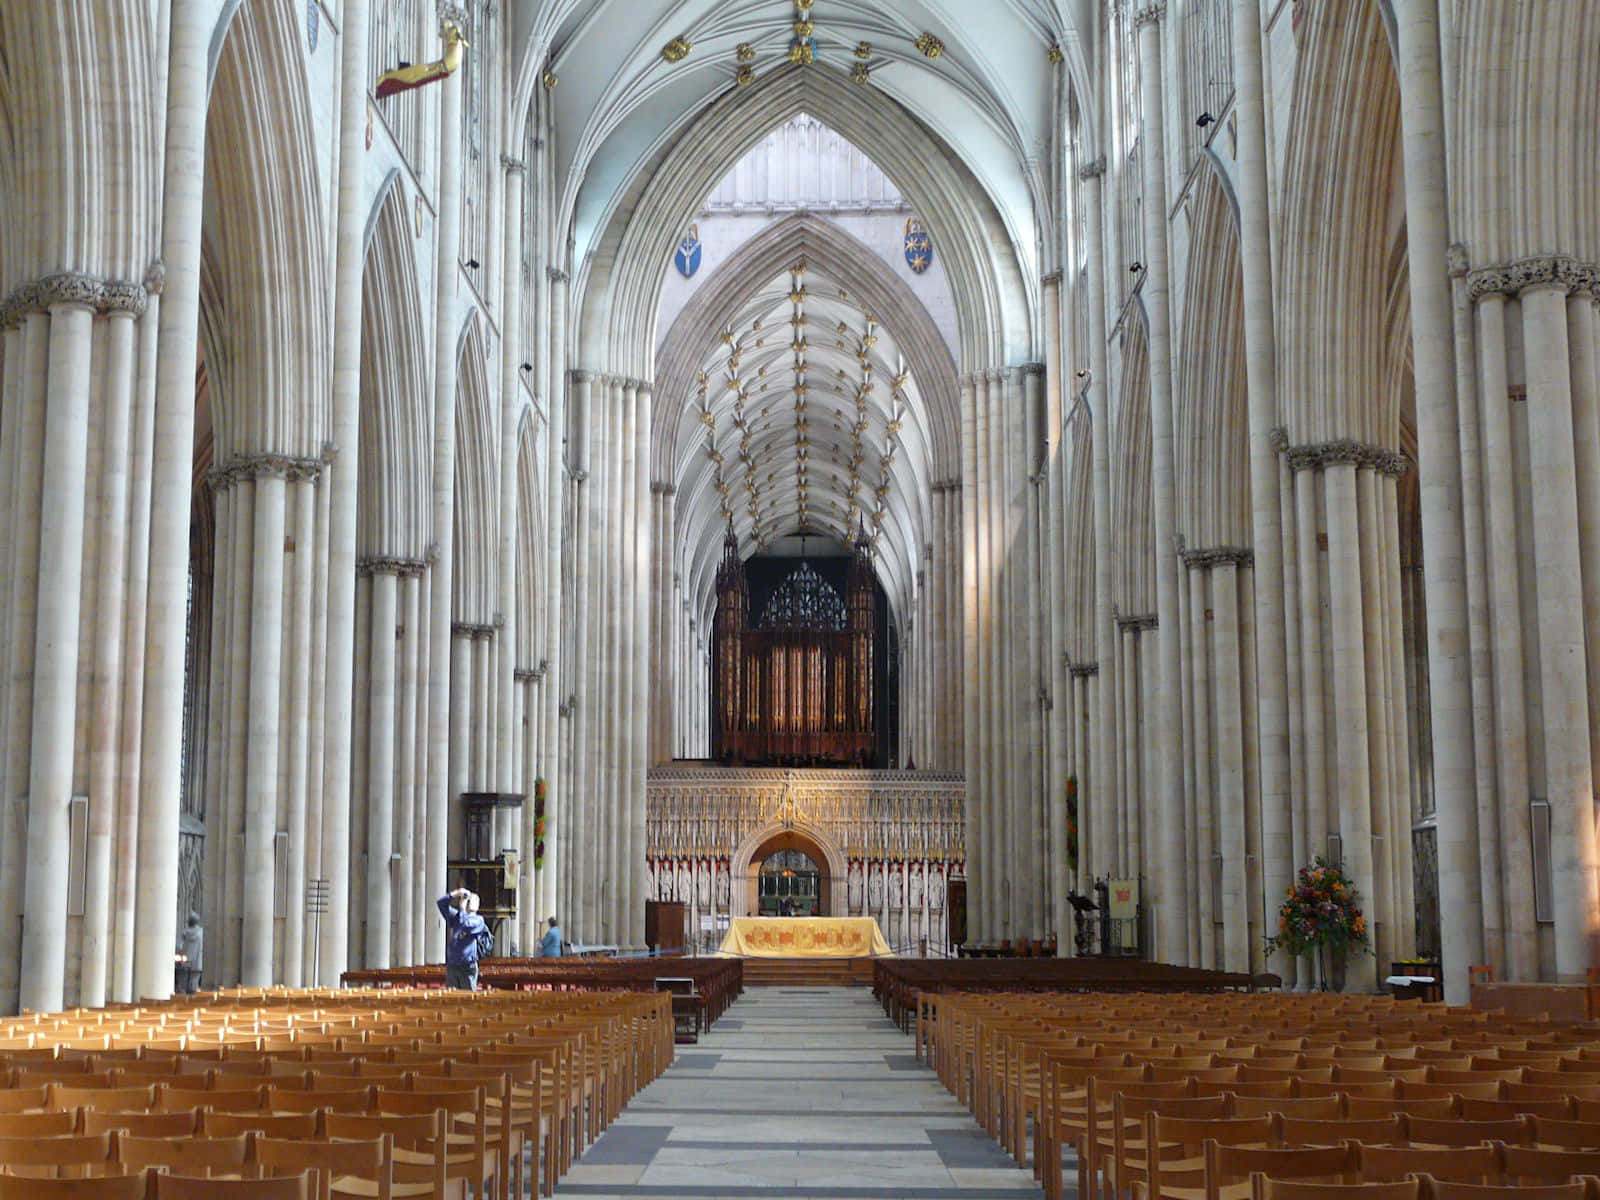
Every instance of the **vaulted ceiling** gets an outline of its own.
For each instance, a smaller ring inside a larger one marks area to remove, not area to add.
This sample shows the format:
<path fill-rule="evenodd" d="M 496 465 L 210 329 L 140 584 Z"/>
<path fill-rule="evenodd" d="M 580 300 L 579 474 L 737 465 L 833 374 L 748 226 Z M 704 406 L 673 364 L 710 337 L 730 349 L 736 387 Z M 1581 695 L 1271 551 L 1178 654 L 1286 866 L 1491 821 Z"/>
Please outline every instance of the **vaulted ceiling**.
<path fill-rule="evenodd" d="M 512 0 L 512 28 L 521 62 L 518 97 L 525 100 L 537 86 L 555 83 L 555 162 L 564 224 L 569 221 L 577 263 L 582 263 L 632 172 L 725 92 L 809 55 L 890 98 L 939 134 L 983 185 L 1016 240 L 1031 247 L 1043 190 L 1058 56 L 1078 78 L 1088 53 L 1082 37 L 1094 0 L 726 0 Z"/>

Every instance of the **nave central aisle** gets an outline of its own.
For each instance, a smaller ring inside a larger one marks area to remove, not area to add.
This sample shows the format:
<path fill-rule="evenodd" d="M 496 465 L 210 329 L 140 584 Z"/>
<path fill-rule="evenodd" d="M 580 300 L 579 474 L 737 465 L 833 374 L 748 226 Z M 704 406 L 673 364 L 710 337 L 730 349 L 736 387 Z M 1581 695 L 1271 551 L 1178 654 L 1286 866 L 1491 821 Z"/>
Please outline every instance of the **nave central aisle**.
<path fill-rule="evenodd" d="M 765 1200 L 1020 1200 L 1040 1194 L 1027 1170 L 1018 1168 L 941 1086 L 932 1071 L 916 1061 L 911 1042 L 886 1019 L 866 988 L 751 988 L 697 1045 L 680 1047 L 673 1067 L 635 1097 L 623 1114 L 562 1179 L 558 1198 L 750 1197 Z"/>

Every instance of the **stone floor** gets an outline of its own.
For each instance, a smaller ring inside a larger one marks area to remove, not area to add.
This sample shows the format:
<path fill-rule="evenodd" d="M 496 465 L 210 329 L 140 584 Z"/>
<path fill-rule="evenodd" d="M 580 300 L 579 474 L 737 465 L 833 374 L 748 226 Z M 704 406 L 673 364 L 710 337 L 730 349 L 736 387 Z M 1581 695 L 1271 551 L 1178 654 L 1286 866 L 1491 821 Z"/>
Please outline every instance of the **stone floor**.
<path fill-rule="evenodd" d="M 641 1093 L 562 1180 L 557 1198 L 746 1197 L 769 1200 L 1023 1200 L 1040 1194 L 1028 1170 L 1019 1169 L 915 1058 L 910 1040 L 893 1027 L 865 988 L 751 988 L 697 1045 L 680 1046 L 673 1067 Z"/>

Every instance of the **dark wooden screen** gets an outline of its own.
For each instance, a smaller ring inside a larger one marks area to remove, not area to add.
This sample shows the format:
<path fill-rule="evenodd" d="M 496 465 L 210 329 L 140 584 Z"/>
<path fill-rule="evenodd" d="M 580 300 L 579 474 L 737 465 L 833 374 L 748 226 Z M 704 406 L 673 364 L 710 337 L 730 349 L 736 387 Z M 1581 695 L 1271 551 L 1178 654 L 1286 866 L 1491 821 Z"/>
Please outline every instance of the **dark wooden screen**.
<path fill-rule="evenodd" d="M 858 538 L 843 597 L 804 561 L 777 587 L 757 621 L 750 621 L 748 586 L 736 539 L 729 530 L 717 582 L 718 605 L 714 628 L 713 757 L 733 763 L 868 766 L 874 753 L 874 643 L 876 592 L 867 542 Z"/>

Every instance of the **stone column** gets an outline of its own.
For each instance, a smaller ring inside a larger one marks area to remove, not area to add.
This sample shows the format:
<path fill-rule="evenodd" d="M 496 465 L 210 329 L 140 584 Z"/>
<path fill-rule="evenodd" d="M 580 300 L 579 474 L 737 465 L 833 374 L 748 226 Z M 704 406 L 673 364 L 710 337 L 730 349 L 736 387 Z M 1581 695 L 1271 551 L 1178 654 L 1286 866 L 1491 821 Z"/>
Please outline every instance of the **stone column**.
<path fill-rule="evenodd" d="M 81 300 L 61 295 L 49 298 L 48 398 L 45 415 L 40 506 L 30 760 L 27 782 L 27 858 L 24 888 L 19 1002 L 21 1009 L 50 1012 L 63 1009 L 67 943 L 60 930 L 62 881 L 66 878 L 69 847 L 68 811 L 74 785 L 74 760 L 86 487 L 87 439 L 94 314 L 92 308 Z"/>
<path fill-rule="evenodd" d="M 1189 635 L 1185 641 L 1190 650 L 1190 707 L 1194 713 L 1192 737 L 1185 742 L 1184 755 L 1194 766 L 1193 792 L 1187 806 L 1191 820 L 1184 843 L 1192 849 L 1192 917 L 1185 920 L 1195 934 L 1193 941 L 1186 940 L 1185 947 L 1198 950 L 1198 956 L 1189 960 L 1193 965 L 1211 969 L 1237 969 L 1217 962 L 1217 924 L 1225 923 L 1228 913 L 1226 893 L 1222 912 L 1215 911 L 1214 903 L 1218 854 L 1225 854 L 1219 842 L 1218 812 L 1211 784 L 1211 766 L 1220 765 L 1221 747 L 1212 745 L 1211 722 L 1214 717 L 1220 726 L 1222 697 L 1220 686 L 1213 694 L 1209 640 L 1213 624 L 1208 618 L 1208 569 L 1201 560 L 1188 569 Z M 1225 858 L 1221 864 L 1225 888 L 1228 874 L 1238 866 Z"/>
<path fill-rule="evenodd" d="M 141 768 L 134 992 L 144 998 L 170 997 L 174 980 L 172 957 L 177 931 L 177 890 L 191 490 L 193 485 L 194 379 L 197 345 L 209 47 L 215 16 L 208 8 L 185 5 L 171 12 L 162 216 L 162 248 L 167 296 L 161 308 L 152 489 Z"/>
<path fill-rule="evenodd" d="M 502 312 L 498 582 L 499 647 L 495 789 L 509 794 L 519 791 L 515 750 L 521 735 L 515 682 L 518 648 L 518 466 L 523 402 L 520 384 L 523 276 L 522 267 L 523 187 L 526 169 L 521 161 L 503 155 L 500 162 L 505 171 L 503 241 Z M 520 828 L 509 829 L 503 846 L 521 846 Z M 518 810 L 508 810 L 510 825 L 518 825 Z M 521 814 L 531 823 L 531 799 Z"/>
<path fill-rule="evenodd" d="M 419 870 L 426 855 L 426 839 L 417 837 L 419 776 L 412 768 L 418 743 L 419 718 L 422 702 L 420 636 L 422 630 L 421 573 L 407 565 L 397 572 L 397 627 L 394 632 L 398 699 L 396 712 L 394 853 L 398 854 L 399 871 L 396 876 L 393 910 L 397 932 L 394 941 L 396 965 L 409 965 L 417 961 L 417 935 L 423 906 L 437 899 L 417 886 L 424 877 Z"/>
<path fill-rule="evenodd" d="M 280 727 L 288 731 L 285 741 L 287 789 L 285 812 L 288 837 L 286 847 L 283 946 L 279 979 L 288 986 L 301 986 L 307 920 L 304 909 L 308 859 L 308 836 L 307 823 L 310 759 L 310 727 L 313 623 L 312 602 L 318 497 L 316 477 L 308 478 L 297 472 L 293 489 L 292 534 L 286 545 L 293 545 L 289 591 L 292 604 L 285 633 L 287 686 L 282 697 Z"/>
<path fill-rule="evenodd" d="M 1389 691 L 1387 642 L 1390 629 L 1384 614 L 1385 576 L 1383 556 L 1387 550 L 1378 499 L 1379 477 L 1375 466 L 1366 462 L 1358 468 L 1356 477 L 1360 559 L 1364 665 L 1369 735 L 1370 814 L 1372 871 L 1367 909 L 1374 958 L 1358 957 L 1363 980 L 1374 967 L 1396 958 L 1396 927 L 1401 918 L 1395 903 L 1393 859 L 1397 837 L 1405 835 L 1409 854 L 1409 804 L 1405 816 L 1396 820 L 1392 808 L 1397 797 L 1405 801 L 1408 791 L 1399 787 L 1392 771 L 1390 729 L 1394 696 Z M 1498 879 L 1493 892 L 1485 891 L 1485 904 L 1491 895 L 1498 910 Z M 1370 982 L 1375 988 L 1382 973 Z"/>
<path fill-rule="evenodd" d="M 369 733 L 369 773 L 366 792 L 367 826 L 367 864 L 365 884 L 366 920 L 366 967 L 379 970 L 392 965 L 394 897 L 392 892 L 396 769 L 397 672 L 398 578 L 394 571 L 378 568 L 372 578 L 371 654 L 368 687 L 371 709 Z"/>
<path fill-rule="evenodd" d="M 1244 702 L 1244 654 L 1239 607 L 1239 554 L 1219 554 L 1210 572 L 1214 667 L 1216 684 L 1214 709 L 1216 722 L 1219 847 L 1222 858 L 1223 948 L 1222 967 L 1231 971 L 1250 971 L 1255 926 L 1247 884 L 1246 747 L 1243 724 Z"/>
<path fill-rule="evenodd" d="M 121 715 L 124 629 L 126 623 L 130 444 L 135 375 L 135 314 L 127 310 L 112 314 L 108 322 L 104 379 L 104 416 L 102 465 L 98 482 L 102 545 L 94 567 L 100 590 L 93 639 L 93 689 L 89 710 L 89 802 L 82 963 L 80 969 L 79 1004 L 96 1008 L 106 1003 L 112 939 L 112 886 L 118 810 L 117 763 Z M 8 473 L 18 469 L 11 456 L 0 451 L 0 462 Z M 0 527 L 15 530 L 5 509 L 0 509 Z"/>
<path fill-rule="evenodd" d="M 1600 657 L 1600 386 L 1596 362 L 1595 277 L 1591 274 L 1567 298 L 1568 339 L 1571 367 L 1571 402 L 1575 440 L 1579 546 L 1583 570 L 1583 603 L 1586 638 L 1591 657 Z M 1600 712 L 1600 663 L 1588 672 L 1588 707 L 1591 714 Z M 1600 730 L 1590 721 L 1591 762 L 1600 761 Z"/>
<path fill-rule="evenodd" d="M 1312 472 L 1300 470 L 1294 478 L 1297 554 L 1299 570 L 1299 634 L 1301 649 L 1301 687 L 1305 757 L 1307 830 L 1305 839 L 1307 859 L 1326 852 L 1326 838 L 1334 822 L 1328 789 L 1329 768 L 1326 741 L 1326 702 L 1323 679 L 1322 618 L 1322 554 L 1319 550 L 1316 492 L 1318 480 Z"/>
<path fill-rule="evenodd" d="M 1235 99 L 1238 145 L 1235 185 L 1238 200 L 1248 398 L 1249 462 L 1253 556 L 1253 602 L 1257 738 L 1256 753 L 1261 814 L 1263 921 L 1271 927 L 1279 900 L 1293 881 L 1295 866 L 1290 807 L 1292 800 L 1288 675 L 1283 540 L 1279 469 L 1272 433 L 1278 422 L 1276 398 L 1276 360 L 1270 242 L 1272 217 L 1268 182 L 1260 5 L 1254 0 L 1233 0 L 1231 7 Z"/>
<path fill-rule="evenodd" d="M 1396 0 L 1397 64 L 1401 97 L 1402 137 L 1419 456 L 1421 461 L 1424 570 L 1426 575 L 1434 781 L 1437 806 L 1442 955 L 1447 1003 L 1466 1003 L 1466 965 L 1482 960 L 1482 908 L 1474 885 L 1479 850 L 1473 818 L 1472 681 L 1469 671 L 1459 448 L 1452 357 L 1453 336 L 1449 281 L 1445 270 L 1449 215 L 1437 0 Z M 1575 941 L 1557 959 L 1570 965 Z"/>
<path fill-rule="evenodd" d="M 430 628 L 429 701 L 427 734 L 429 759 L 427 802 L 429 825 L 445 830 L 447 847 L 460 837 L 462 813 L 447 784 L 456 767 L 451 759 L 451 714 L 453 694 L 442 682 L 451 678 L 457 383 L 457 348 L 461 188 L 453 186 L 440 187 L 435 252 L 432 515 L 433 531 Z M 440 181 L 454 181 L 461 176 L 461 70 L 457 71 L 440 82 Z M 429 896 L 436 897 L 445 893 L 445 861 L 435 858 L 438 838 L 432 838 L 429 858 L 416 873 Z"/>
<path fill-rule="evenodd" d="M 572 930 L 572 940 L 597 941 L 599 913 L 595 903 L 598 879 L 592 869 L 593 821 L 583 819 L 583 813 L 593 814 L 597 785 L 588 743 L 591 714 L 598 715 L 598 701 L 594 678 L 596 654 L 592 642 L 600 626 L 594 608 L 596 583 L 591 564 L 599 556 L 589 524 L 599 518 L 592 514 L 586 471 L 600 447 L 589 443 L 595 426 L 594 375 L 586 370 L 573 371 L 571 402 L 577 418 L 573 425 L 572 445 L 578 449 L 573 471 L 575 562 L 572 585 L 580 599 L 574 611 L 570 694 L 572 761 L 567 824 Z"/>
<path fill-rule="evenodd" d="M 5 675 L 2 680 L 6 704 L 0 729 L 5 757 L 0 762 L 5 792 L 0 797 L 4 820 L 0 840 L 0 900 L 8 913 L 22 913 L 27 837 L 27 796 L 39 548 L 39 509 L 44 465 L 37 448 L 44 444 L 49 323 L 43 313 L 30 313 L 20 327 L 7 330 L 4 362 L 6 390 L 0 409 L 7 447 L 0 489 L 8 498 L 6 529 L 16 531 L 0 549 L 6 605 Z M 0 1011 L 17 1011 L 22 924 L 19 920 L 0 921 Z"/>
<path fill-rule="evenodd" d="M 1091 483 L 1094 554 L 1094 609 L 1092 621 L 1097 674 L 1094 684 L 1093 742 L 1089 750 L 1094 775 L 1089 789 L 1080 791 L 1080 850 L 1083 876 L 1089 880 L 1109 869 L 1109 851 L 1115 822 L 1112 805 L 1117 756 L 1115 739 L 1117 659 L 1113 596 L 1110 503 L 1110 375 L 1106 352 L 1105 223 L 1103 219 L 1105 159 L 1099 157 L 1080 169 L 1086 224 L 1089 364 L 1086 387 L 1091 419 Z"/>
<path fill-rule="evenodd" d="M 279 781 L 283 616 L 283 547 L 286 517 L 287 485 L 283 474 L 266 463 L 256 471 L 252 549 L 249 654 L 249 705 L 245 803 L 244 885 L 240 983 L 249 988 L 273 984 L 275 845 Z"/>
<path fill-rule="evenodd" d="M 653 397 L 651 386 L 641 383 L 636 396 L 634 506 L 638 516 L 635 541 L 634 644 L 632 658 L 633 725 L 631 733 L 632 765 L 626 790 L 628 841 L 625 865 L 629 905 L 627 912 L 628 945 L 635 948 L 645 945 L 642 875 L 647 851 L 647 770 L 649 763 L 649 714 L 652 703 L 664 703 L 665 695 L 652 702 L 649 670 L 652 657 L 648 643 L 651 569 L 654 544 L 650 520 L 650 457 Z"/>
<path fill-rule="evenodd" d="M 350 844 L 352 689 L 355 649 L 355 582 L 360 413 L 361 296 L 369 202 L 364 180 L 368 85 L 369 0 L 343 0 L 341 7 L 337 220 L 335 252 L 331 450 L 339 456 L 328 475 L 327 623 L 323 709 L 324 738 L 320 836 L 324 848 L 322 875 L 328 879 L 328 911 L 322 921 L 318 974 L 324 984 L 334 984 L 349 963 L 348 930 L 351 886 L 345 850 Z"/>
<path fill-rule="evenodd" d="M 1521 301 L 1527 390 L 1534 560 L 1538 574 L 1537 619 L 1545 769 L 1551 816 L 1552 889 L 1555 897 L 1555 949 L 1557 981 L 1578 982 L 1594 959 L 1594 939 L 1600 923 L 1596 892 L 1597 867 L 1593 803 L 1593 765 L 1590 757 L 1587 671 L 1570 356 L 1565 287 L 1553 279 L 1522 290 Z M 1446 865 L 1441 856 L 1441 893 Z"/>
<path fill-rule="evenodd" d="M 1366 635 L 1362 607 L 1362 579 L 1356 495 L 1356 465 L 1348 459 L 1326 463 L 1322 475 L 1325 490 L 1330 596 L 1330 645 L 1333 682 L 1337 811 L 1344 869 L 1358 888 L 1371 897 L 1373 881 L 1369 720 L 1364 647 Z M 1347 967 L 1347 987 L 1370 991 L 1371 979 L 1362 984 L 1356 962 Z"/>
<path fill-rule="evenodd" d="M 976 942 L 986 936 L 983 886 L 986 881 L 979 849 L 987 834 L 981 771 L 982 734 L 980 689 L 984 680 L 978 653 L 980 618 L 978 567 L 981 560 L 980 529 L 976 518 L 977 430 L 975 377 L 968 375 L 960 380 L 961 409 L 962 541 L 963 698 L 963 768 L 966 780 L 965 815 L 969 917 L 969 940 Z"/>
<path fill-rule="evenodd" d="M 1167 217 L 1165 156 L 1162 152 L 1163 125 L 1160 21 L 1165 6 L 1158 3 L 1141 10 L 1133 20 L 1138 33 L 1141 84 L 1144 248 L 1146 271 L 1143 288 L 1149 331 L 1150 413 L 1153 440 L 1152 477 L 1158 625 L 1156 637 L 1159 673 L 1154 731 L 1158 745 L 1176 746 L 1181 722 L 1177 560 L 1175 554 L 1175 512 Z M 1188 893 L 1188 872 L 1183 853 L 1183 805 L 1181 769 L 1177 756 L 1164 752 L 1158 756 L 1151 814 L 1160 825 L 1157 878 L 1152 883 L 1158 952 L 1178 954 L 1185 945 L 1183 897 Z"/>

